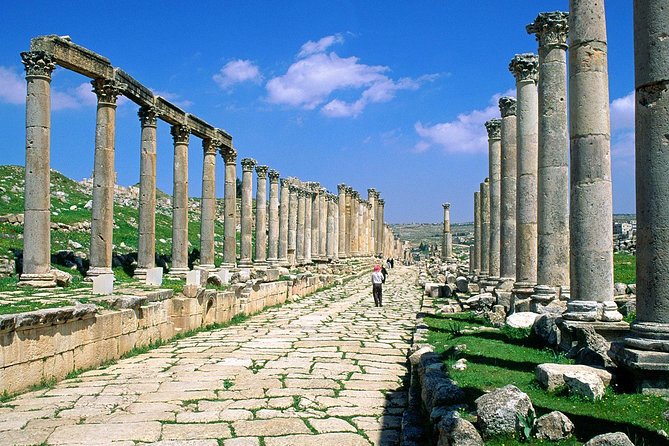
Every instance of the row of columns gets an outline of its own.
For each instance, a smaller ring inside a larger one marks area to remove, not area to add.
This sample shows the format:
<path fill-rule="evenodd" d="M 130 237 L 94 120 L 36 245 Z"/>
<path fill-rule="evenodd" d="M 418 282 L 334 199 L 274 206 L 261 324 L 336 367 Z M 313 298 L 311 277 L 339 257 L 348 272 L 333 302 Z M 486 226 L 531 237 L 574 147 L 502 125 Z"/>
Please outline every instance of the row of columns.
<path fill-rule="evenodd" d="M 251 158 L 241 159 L 242 173 L 241 225 L 240 259 L 237 263 L 236 222 L 236 151 L 216 138 L 204 138 L 202 142 L 203 158 L 201 207 L 200 266 L 206 269 L 215 269 L 216 173 L 217 153 L 222 156 L 225 166 L 223 267 L 263 267 L 269 265 L 292 265 L 360 256 L 370 256 L 392 251 L 397 244 L 390 230 L 384 223 L 384 201 L 374 189 L 368 189 L 368 200 L 361 199 L 358 192 L 344 185 L 339 186 L 339 197 L 330 194 L 317 183 L 302 183 L 293 179 L 280 179 L 278 172 L 259 165 Z M 25 216 L 24 237 L 24 269 L 20 284 L 42 287 L 56 286 L 50 268 L 50 80 L 57 63 L 51 55 L 40 51 L 21 53 L 27 80 Z M 125 86 L 112 79 L 93 79 L 92 86 L 97 99 L 94 164 L 89 278 L 112 273 L 113 212 L 116 103 Z M 140 178 L 137 276 L 142 279 L 149 269 L 155 267 L 157 122 L 160 117 L 156 106 L 141 106 L 138 113 L 140 124 Z M 191 130 L 186 124 L 171 125 L 174 152 L 171 276 L 184 277 L 188 270 L 188 153 Z M 257 177 L 255 233 L 253 232 L 252 185 L 254 167 Z M 267 181 L 269 177 L 269 204 L 267 200 Z M 255 237 L 255 252 L 253 252 L 253 233 Z"/>
<path fill-rule="evenodd" d="M 510 62 L 509 69 L 516 79 L 516 98 L 504 97 L 499 100 L 500 117 L 486 122 L 489 145 L 489 174 L 475 197 L 475 243 L 472 268 L 484 284 L 512 294 L 511 308 L 538 310 L 558 297 L 569 301 L 565 319 L 613 322 L 622 320 L 613 302 L 610 159 L 605 33 L 594 44 L 587 30 L 591 25 L 595 31 L 604 26 L 602 4 L 591 10 L 578 0 L 571 0 L 572 15 L 561 12 L 541 13 L 526 31 L 536 36 L 539 46 L 539 56 L 531 53 L 518 54 Z M 571 202 L 569 194 L 569 139 L 567 125 L 567 36 L 569 32 L 571 48 L 570 79 L 571 112 L 569 116 L 571 131 Z M 580 45 L 598 47 L 598 57 Z"/>

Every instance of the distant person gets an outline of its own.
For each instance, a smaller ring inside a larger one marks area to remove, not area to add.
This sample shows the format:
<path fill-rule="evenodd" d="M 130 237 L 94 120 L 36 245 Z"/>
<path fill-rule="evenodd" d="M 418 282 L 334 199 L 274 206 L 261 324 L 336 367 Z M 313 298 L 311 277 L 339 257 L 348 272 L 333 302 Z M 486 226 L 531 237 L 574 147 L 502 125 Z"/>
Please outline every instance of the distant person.
<path fill-rule="evenodd" d="M 390 263 L 390 267 L 391 269 L 394 268 L 394 258 L 391 257 L 389 261 Z"/>
<path fill-rule="evenodd" d="M 383 283 L 385 283 L 388 273 L 385 267 L 384 266 L 380 266 L 381 270 L 381 273 L 383 277 Z"/>
<path fill-rule="evenodd" d="M 382 271 L 382 267 L 379 265 L 375 265 L 374 270 L 371 277 L 372 279 L 372 288 L 375 307 L 382 307 L 382 285 L 385 280 L 385 278 L 381 271 Z"/>

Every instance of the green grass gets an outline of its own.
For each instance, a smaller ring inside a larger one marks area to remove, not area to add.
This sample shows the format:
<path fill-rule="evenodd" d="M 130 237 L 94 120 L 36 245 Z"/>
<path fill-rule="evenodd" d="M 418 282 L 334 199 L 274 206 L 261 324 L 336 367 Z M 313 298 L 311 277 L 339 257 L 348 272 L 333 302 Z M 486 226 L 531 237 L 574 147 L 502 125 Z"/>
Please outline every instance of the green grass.
<path fill-rule="evenodd" d="M 544 363 L 571 363 L 565 357 L 549 349 L 543 349 L 524 331 L 506 329 L 496 330 L 488 328 L 480 332 L 472 332 L 468 329 L 485 326 L 484 321 L 467 313 L 429 317 L 424 320 L 430 327 L 428 342 L 435 346 L 436 351 L 442 354 L 450 375 L 465 392 L 470 411 L 474 408 L 474 400 L 486 392 L 512 383 L 529 395 L 539 416 L 557 409 L 566 414 L 576 425 L 576 437 L 583 442 L 597 434 L 612 431 L 626 432 L 631 438 L 645 439 L 646 445 L 658 440 L 654 433 L 660 429 L 669 430 L 669 423 L 661 414 L 669 408 L 669 403 L 660 398 L 647 395 L 615 393 L 610 387 L 602 401 L 592 402 L 566 395 L 564 391 L 548 392 L 541 388 L 534 379 L 534 371 L 537 365 Z M 449 368 L 460 357 L 468 360 L 468 368 L 462 372 Z M 510 445 L 520 444 L 518 439 L 505 439 L 485 444 Z M 459 353 L 454 347 L 465 343 L 467 349 Z M 534 443 L 530 444 L 554 444 L 556 443 Z M 568 442 L 559 444 L 578 444 Z"/>
<path fill-rule="evenodd" d="M 636 283 L 636 258 L 634 255 L 622 253 L 614 253 L 614 282 L 618 283 L 619 282 L 627 284 Z"/>

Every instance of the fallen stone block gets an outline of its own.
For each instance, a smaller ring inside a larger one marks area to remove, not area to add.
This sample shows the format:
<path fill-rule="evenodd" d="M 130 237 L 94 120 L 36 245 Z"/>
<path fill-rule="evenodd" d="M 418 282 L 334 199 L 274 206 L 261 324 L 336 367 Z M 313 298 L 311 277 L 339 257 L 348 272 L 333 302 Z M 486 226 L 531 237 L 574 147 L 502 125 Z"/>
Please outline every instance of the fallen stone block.
<path fill-rule="evenodd" d="M 594 374 L 601 380 L 604 385 L 609 385 L 611 381 L 612 377 L 611 373 L 606 370 L 585 365 L 563 364 L 548 363 L 538 365 L 535 370 L 535 377 L 538 383 L 547 390 L 552 391 L 565 385 L 564 375 L 570 373 L 583 373 Z"/>

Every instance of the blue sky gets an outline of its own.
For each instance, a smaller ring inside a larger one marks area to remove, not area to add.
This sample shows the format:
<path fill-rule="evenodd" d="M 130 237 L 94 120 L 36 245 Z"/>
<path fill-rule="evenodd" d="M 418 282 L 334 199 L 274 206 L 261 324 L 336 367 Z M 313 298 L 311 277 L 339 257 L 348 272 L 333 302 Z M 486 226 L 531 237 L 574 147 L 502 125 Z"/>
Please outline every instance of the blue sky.
<path fill-rule="evenodd" d="M 25 84 L 19 52 L 28 50 L 31 37 L 48 34 L 69 35 L 74 42 L 103 55 L 151 89 L 231 134 L 240 157 L 252 157 L 285 175 L 320 182 L 332 192 L 341 181 L 363 192 L 374 186 L 386 200 L 387 222 L 439 222 L 443 216 L 441 202 L 450 201 L 453 222 L 472 221 L 473 193 L 488 172 L 485 120 L 499 115 L 495 98 L 514 89 L 514 80 L 507 67 L 514 53 L 537 52 L 536 40 L 524 30 L 539 12 L 568 9 L 567 0 L 383 1 L 165 1 L 65 2 L 23 0 L 0 5 L 2 47 L 0 53 L 0 164 L 24 164 L 25 130 Z M 612 124 L 614 211 L 634 212 L 632 1 L 608 0 L 607 7 Z M 95 123 L 95 99 L 86 78 L 58 67 L 52 78 L 52 167 L 77 180 L 89 176 L 92 170 Z M 117 111 L 116 164 L 119 184 L 128 185 L 138 182 L 140 129 L 134 103 L 121 100 Z M 166 122 L 158 127 L 158 187 L 172 193 L 172 142 Z M 200 194 L 202 149 L 200 140 L 191 137 L 189 175 L 191 196 Z M 217 194 L 223 196 L 223 161 L 218 162 Z"/>

